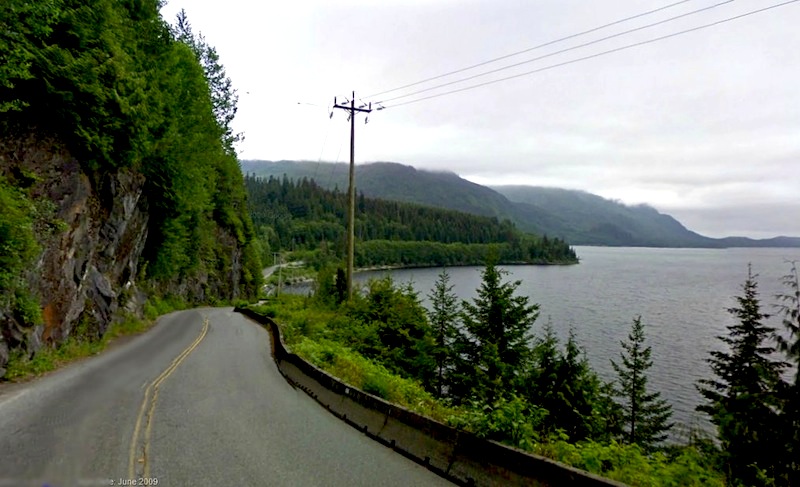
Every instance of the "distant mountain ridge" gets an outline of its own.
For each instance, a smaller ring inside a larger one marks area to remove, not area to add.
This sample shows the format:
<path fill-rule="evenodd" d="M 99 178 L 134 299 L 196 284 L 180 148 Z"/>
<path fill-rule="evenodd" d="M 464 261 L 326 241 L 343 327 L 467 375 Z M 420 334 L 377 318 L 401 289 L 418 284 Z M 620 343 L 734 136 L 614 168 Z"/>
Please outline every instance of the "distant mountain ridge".
<path fill-rule="evenodd" d="M 479 215 L 506 218 L 514 211 L 514 204 L 502 195 L 491 189 L 466 180 L 451 172 L 436 172 L 417 169 L 411 166 L 388 162 L 377 162 L 356 166 L 356 189 L 368 196 L 392 200 L 411 202 L 457 210 Z M 281 177 L 285 174 L 290 179 L 300 179 L 304 177 L 315 180 L 320 186 L 330 189 L 337 187 L 346 192 L 349 182 L 349 165 L 345 163 L 321 163 L 309 161 L 246 161 L 241 161 L 242 173 L 253 173 L 259 176 L 270 176 Z"/>
<path fill-rule="evenodd" d="M 454 173 L 423 170 L 393 162 L 378 162 L 356 166 L 356 184 L 358 192 L 370 197 L 411 202 L 511 220 L 523 231 L 562 238 L 575 245 L 718 248 L 731 247 L 800 247 L 800 238 L 784 236 L 761 240 L 742 237 L 710 238 L 689 230 L 674 218 L 647 205 L 630 206 L 583 191 L 544 187 L 522 186 L 506 186 L 486 187 L 466 180 Z M 242 172 L 264 177 L 286 177 L 292 180 L 306 178 L 315 180 L 322 187 L 346 190 L 348 183 L 348 163 L 321 163 L 310 161 L 266 161 L 246 160 L 241 162 Z"/>
<path fill-rule="evenodd" d="M 549 234 L 559 235 L 571 242 L 592 245 L 655 246 L 672 247 L 714 247 L 718 246 L 715 240 L 690 231 L 672 217 L 661 213 L 647 205 L 628 206 L 587 192 L 556 188 L 521 186 L 499 186 L 494 189 L 527 210 L 530 215 L 532 208 L 555 215 L 552 223 L 539 225 L 539 230 Z"/>

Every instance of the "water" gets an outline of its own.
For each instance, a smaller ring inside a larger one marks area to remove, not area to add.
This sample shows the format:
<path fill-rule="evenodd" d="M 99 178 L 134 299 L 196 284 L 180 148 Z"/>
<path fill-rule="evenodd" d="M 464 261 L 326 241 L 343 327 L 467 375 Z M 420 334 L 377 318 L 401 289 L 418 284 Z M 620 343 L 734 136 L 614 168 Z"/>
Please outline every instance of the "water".
<path fill-rule="evenodd" d="M 725 310 L 737 304 L 734 297 L 741 294 L 741 286 L 746 278 L 748 262 L 757 275 L 763 312 L 773 312 L 774 294 L 787 291 L 781 287 L 780 278 L 789 272 L 788 260 L 800 260 L 800 249 L 676 249 L 575 247 L 582 263 L 572 266 L 506 266 L 510 279 L 523 281 L 517 291 L 540 305 L 540 316 L 533 332 L 541 332 L 541 326 L 549 320 L 559 336 L 564 340 L 572 326 L 593 367 L 606 381 L 615 377 L 609 359 L 619 359 L 620 341 L 626 339 L 634 316 L 641 315 L 654 363 L 649 372 L 650 385 L 672 404 L 679 433 L 688 427 L 711 431 L 712 427 L 703 415 L 694 411 L 702 399 L 695 387 L 697 380 L 711 375 L 706 360 L 709 350 L 722 348 L 717 336 L 726 333 L 726 326 L 733 323 L 733 317 Z M 425 303 L 440 270 L 439 268 L 363 272 L 355 276 L 359 282 L 389 274 L 399 283 L 410 282 Z M 473 299 L 480 284 L 480 267 L 448 268 L 455 293 L 463 299 Z M 776 328 L 781 326 L 778 317 L 769 320 Z"/>

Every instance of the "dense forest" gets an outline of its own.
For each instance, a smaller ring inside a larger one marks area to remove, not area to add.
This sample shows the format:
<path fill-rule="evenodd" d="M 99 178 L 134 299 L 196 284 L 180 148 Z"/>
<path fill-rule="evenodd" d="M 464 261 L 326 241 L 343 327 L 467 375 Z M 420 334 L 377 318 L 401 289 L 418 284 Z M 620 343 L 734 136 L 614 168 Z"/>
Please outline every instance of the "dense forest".
<path fill-rule="evenodd" d="M 505 263 L 568 263 L 577 261 L 574 251 L 562 240 L 523 234 L 509 221 L 414 204 L 369 198 L 362 194 L 357 197 L 355 230 L 356 240 L 362 243 L 356 246 L 356 266 L 385 265 L 455 265 L 480 264 L 493 252 Z M 286 177 L 265 179 L 247 175 L 245 179 L 254 224 L 270 248 L 276 250 L 312 250 L 322 248 L 337 256 L 343 256 L 346 228 L 347 194 L 336 189 L 328 190 L 305 178 L 294 182 Z"/>
<path fill-rule="evenodd" d="M 35 130 L 41 134 L 58 136 L 89 174 L 100 180 L 100 173 L 125 168 L 143 172 L 147 179 L 147 194 L 151 212 L 146 254 L 149 276 L 164 280 L 196 270 L 205 256 L 214 255 L 215 241 L 213 227 L 219 225 L 231 232 L 248 250 L 248 264 L 254 272 L 258 267 L 253 250 L 253 228 L 246 210 L 246 196 L 233 144 L 237 137 L 229 126 L 236 109 L 236 96 L 213 48 L 193 33 L 184 16 L 173 30 L 160 18 L 158 1 L 128 2 L 59 0 L 41 3 L 12 0 L 0 7 L 8 28 L 3 30 L 0 47 L 7 57 L 0 70 L 0 109 L 3 113 L 2 128 L 7 135 Z M 13 174 L 6 175 L 10 184 L 24 187 L 26 182 Z M 249 276 L 246 284 L 252 286 L 253 277 Z"/>
<path fill-rule="evenodd" d="M 38 304 L 54 300 L 29 284 L 44 272 L 30 272 L 41 252 L 68 254 L 64 247 L 83 234 L 95 244 L 112 245 L 108 251 L 132 256 L 127 269 L 120 271 L 112 255 L 106 271 L 95 260 L 105 257 L 85 243 L 79 251 L 87 254 L 87 269 L 96 266 L 95 281 L 111 280 L 101 291 L 122 304 L 133 292 L 117 292 L 132 283 L 146 284 L 149 294 L 175 294 L 190 302 L 256 295 L 261 278 L 258 244 L 246 204 L 247 198 L 234 146 L 239 137 L 231 128 L 237 97 L 214 48 L 193 31 L 182 13 L 173 28 L 159 16 L 160 1 L 60 0 L 41 2 L 6 0 L 0 3 L 0 199 L 0 246 L 4 260 L 0 276 L 0 318 L 23 327 L 41 322 Z M 59 207 L 86 195 L 85 208 Z M 72 180 L 86 183 L 87 190 L 58 185 Z M 128 223 L 143 225 L 133 233 Z M 69 279 L 52 286 L 70 286 Z M 80 215 L 91 215 L 91 221 L 80 220 Z"/>

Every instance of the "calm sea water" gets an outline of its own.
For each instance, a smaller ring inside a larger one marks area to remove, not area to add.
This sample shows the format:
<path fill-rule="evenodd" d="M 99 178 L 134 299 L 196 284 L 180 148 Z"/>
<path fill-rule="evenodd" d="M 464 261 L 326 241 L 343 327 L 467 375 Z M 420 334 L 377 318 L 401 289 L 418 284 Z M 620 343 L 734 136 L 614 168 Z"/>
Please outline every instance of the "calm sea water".
<path fill-rule="evenodd" d="M 634 316 L 641 315 L 649 344 L 652 348 L 654 365 L 649 374 L 650 385 L 673 405 L 674 419 L 680 426 L 673 436 L 678 436 L 689 427 L 710 431 L 711 427 L 703 415 L 695 412 L 695 407 L 702 400 L 695 388 L 697 380 L 711 375 L 706 359 L 710 350 L 722 348 L 717 338 L 734 319 L 726 310 L 736 304 L 734 297 L 740 294 L 749 263 L 757 277 L 764 312 L 773 312 L 774 294 L 784 291 L 779 279 L 789 271 L 789 260 L 800 261 L 800 249 L 675 249 L 575 247 L 582 263 L 572 266 L 506 266 L 510 279 L 522 281 L 517 291 L 540 305 L 540 315 L 534 333 L 541 332 L 541 326 L 549 320 L 562 340 L 573 327 L 594 369 L 607 381 L 615 376 L 609 359 L 619 359 L 620 341 L 626 339 Z M 406 269 L 402 270 L 364 272 L 356 276 L 361 281 L 389 274 L 399 283 L 410 282 L 425 303 L 441 269 Z M 455 293 L 463 299 L 473 299 L 480 284 L 480 267 L 448 268 Z M 776 317 L 773 325 L 781 326 Z"/>

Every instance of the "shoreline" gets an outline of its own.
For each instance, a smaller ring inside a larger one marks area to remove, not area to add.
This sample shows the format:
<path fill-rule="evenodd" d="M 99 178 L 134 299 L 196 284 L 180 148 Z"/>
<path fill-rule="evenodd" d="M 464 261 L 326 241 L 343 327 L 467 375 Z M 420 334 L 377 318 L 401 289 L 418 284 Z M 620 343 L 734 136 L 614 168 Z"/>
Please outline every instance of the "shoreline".
<path fill-rule="evenodd" d="M 357 268 L 354 269 L 354 273 L 387 270 L 420 269 L 448 268 L 463 267 L 484 267 L 486 264 L 464 264 L 442 265 L 417 265 L 413 264 L 405 265 L 400 264 L 398 265 L 380 265 Z M 541 262 L 537 263 L 521 262 L 499 262 L 494 265 L 499 266 L 558 266 L 577 265 L 581 262 L 579 258 L 576 262 L 555 262 L 551 263 Z"/>

